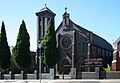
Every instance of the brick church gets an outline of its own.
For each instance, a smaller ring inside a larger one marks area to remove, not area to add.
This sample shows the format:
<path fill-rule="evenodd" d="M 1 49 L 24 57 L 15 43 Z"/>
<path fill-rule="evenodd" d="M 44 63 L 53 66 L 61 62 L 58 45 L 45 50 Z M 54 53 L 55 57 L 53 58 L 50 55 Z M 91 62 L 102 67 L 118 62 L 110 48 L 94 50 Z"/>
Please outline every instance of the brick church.
<path fill-rule="evenodd" d="M 71 70 L 71 68 L 77 68 L 75 69 L 79 72 L 90 71 L 95 71 L 95 67 L 97 67 L 102 68 L 107 66 L 107 64 L 109 64 L 111 65 L 113 53 L 113 49 L 111 45 L 104 39 L 90 31 L 82 27 L 75 23 L 70 19 L 70 15 L 65 8 L 65 11 L 63 15 L 63 19 L 62 21 L 56 29 L 56 36 L 57 46 L 59 50 L 59 54 L 60 58 L 58 62 L 57 64 L 56 62 L 56 72 L 58 73 L 62 73 L 64 70 L 64 73 L 69 74 Z M 54 22 L 55 22 L 55 16 L 56 14 L 49 9 L 49 8 L 45 6 L 45 7 L 40 10 L 40 11 L 36 13 L 37 19 L 37 29 L 39 33 L 36 35 L 38 35 L 37 39 L 38 41 L 43 39 L 46 31 L 47 29 L 47 24 L 50 19 Z M 37 42 L 37 47 L 38 45 L 38 43 Z"/>
<path fill-rule="evenodd" d="M 115 71 L 120 71 L 120 37 L 113 43 L 114 47 L 113 57 L 112 66 L 112 70 Z"/>

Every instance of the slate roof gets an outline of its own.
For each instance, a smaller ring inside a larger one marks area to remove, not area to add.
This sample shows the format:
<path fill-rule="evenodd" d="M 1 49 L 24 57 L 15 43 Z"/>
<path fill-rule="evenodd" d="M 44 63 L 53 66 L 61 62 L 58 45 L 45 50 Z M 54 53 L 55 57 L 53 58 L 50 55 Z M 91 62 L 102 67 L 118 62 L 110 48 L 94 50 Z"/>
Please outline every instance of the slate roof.
<path fill-rule="evenodd" d="M 120 41 L 120 37 L 115 41 L 114 40 L 113 45 L 115 45 Z"/>
<path fill-rule="evenodd" d="M 113 51 L 112 45 L 106 41 L 106 40 L 97 35 L 93 33 L 92 34 L 92 44 L 96 45 L 97 46 L 101 47 L 108 50 Z M 72 23 L 78 27 L 76 28 L 78 28 L 83 31 L 85 31 L 89 33 L 92 32 L 78 25 L 73 22 Z"/>
<path fill-rule="evenodd" d="M 41 9 L 40 12 L 47 11 L 54 14 L 48 7 L 45 7 Z"/>
<path fill-rule="evenodd" d="M 92 34 L 92 44 L 100 47 L 108 50 L 113 51 L 112 45 L 106 41 L 106 40 L 99 36 L 93 33 Z M 85 34 L 87 35 L 87 33 L 91 33 L 92 32 L 76 24 L 71 20 L 69 21 L 73 24 Z M 63 21 L 62 21 L 56 30 L 56 34 L 58 32 L 61 27 L 63 23 Z M 63 15 L 65 15 L 67 13 L 65 12 Z M 120 39 L 120 38 L 119 37 L 119 39 Z"/>
<path fill-rule="evenodd" d="M 92 35 L 93 43 L 95 45 L 97 45 L 105 49 L 109 49 L 107 50 L 113 51 L 112 45 L 107 42 L 106 40 L 95 34 Z"/>
<path fill-rule="evenodd" d="M 38 12 L 35 14 L 37 15 L 44 12 L 49 12 L 51 14 L 55 15 L 55 13 L 51 11 L 48 7 L 44 6 L 46 7 L 43 8 Z"/>

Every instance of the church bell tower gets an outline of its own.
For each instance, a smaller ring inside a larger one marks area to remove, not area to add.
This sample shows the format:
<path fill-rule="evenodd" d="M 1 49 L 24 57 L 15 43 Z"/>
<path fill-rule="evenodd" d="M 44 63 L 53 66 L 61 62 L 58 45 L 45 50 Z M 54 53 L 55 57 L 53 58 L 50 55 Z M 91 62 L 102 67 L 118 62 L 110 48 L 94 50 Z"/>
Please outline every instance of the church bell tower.
<path fill-rule="evenodd" d="M 37 19 L 37 43 L 39 43 L 44 37 L 47 29 L 48 21 L 51 20 L 53 21 L 53 25 L 54 23 L 54 18 L 56 14 L 51 11 L 48 7 L 47 8 L 45 3 L 45 7 L 40 10 L 40 11 L 36 13 Z"/>
<path fill-rule="evenodd" d="M 44 38 L 47 29 L 48 21 L 51 20 L 53 22 L 54 25 L 54 18 L 56 14 L 51 11 L 48 7 L 47 8 L 45 3 L 45 7 L 41 9 L 39 12 L 36 13 L 36 16 L 37 16 L 37 52 L 36 52 L 36 63 L 37 63 L 37 80 L 39 78 L 39 72 L 41 72 L 39 68 L 39 63 L 41 60 L 39 60 L 39 56 L 41 55 L 39 53 L 40 53 L 40 50 L 41 48 L 39 47 L 41 41 Z M 40 49 L 39 48 L 40 48 Z"/>

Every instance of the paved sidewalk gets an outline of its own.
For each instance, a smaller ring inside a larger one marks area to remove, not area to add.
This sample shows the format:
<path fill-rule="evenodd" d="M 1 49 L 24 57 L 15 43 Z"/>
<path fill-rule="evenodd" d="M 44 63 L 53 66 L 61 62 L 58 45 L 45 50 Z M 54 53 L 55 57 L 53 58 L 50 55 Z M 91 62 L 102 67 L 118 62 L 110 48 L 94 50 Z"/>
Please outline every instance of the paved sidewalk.
<path fill-rule="evenodd" d="M 112 79 L 114 80 L 91 80 L 88 79 L 84 80 L 41 80 L 41 83 L 120 83 L 120 82 L 119 78 L 118 80 Z M 0 83 L 40 83 L 40 80 L 0 80 Z"/>

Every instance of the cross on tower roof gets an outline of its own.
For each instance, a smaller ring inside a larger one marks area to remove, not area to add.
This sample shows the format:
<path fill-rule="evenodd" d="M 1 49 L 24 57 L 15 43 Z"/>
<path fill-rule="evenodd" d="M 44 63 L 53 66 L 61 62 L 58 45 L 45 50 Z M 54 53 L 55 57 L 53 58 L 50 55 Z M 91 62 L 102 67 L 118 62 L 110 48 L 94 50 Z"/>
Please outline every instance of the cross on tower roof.
<path fill-rule="evenodd" d="M 45 6 L 46 8 L 46 3 Z"/>
<path fill-rule="evenodd" d="M 67 7 L 65 7 L 65 12 L 67 12 Z"/>

